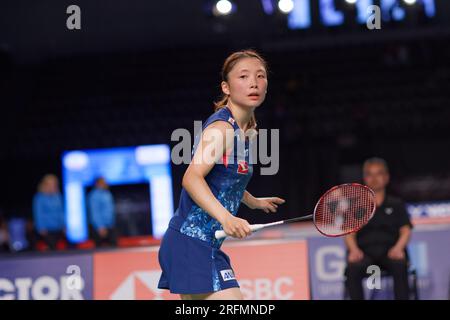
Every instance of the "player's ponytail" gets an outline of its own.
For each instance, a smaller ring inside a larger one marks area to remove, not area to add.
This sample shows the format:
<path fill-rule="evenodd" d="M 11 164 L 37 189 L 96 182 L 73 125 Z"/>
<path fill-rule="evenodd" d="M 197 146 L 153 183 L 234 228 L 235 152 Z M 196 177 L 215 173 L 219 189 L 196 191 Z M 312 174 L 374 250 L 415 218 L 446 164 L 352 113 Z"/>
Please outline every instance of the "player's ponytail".
<path fill-rule="evenodd" d="M 255 58 L 259 59 L 267 71 L 267 62 L 263 59 L 261 55 L 255 51 L 250 49 L 246 50 L 238 51 L 233 53 L 227 57 L 225 61 L 221 71 L 222 81 L 228 81 L 228 75 L 229 73 L 240 59 L 245 58 Z M 226 106 L 228 102 L 228 95 L 223 93 L 219 101 L 214 102 L 214 110 L 217 111 L 222 108 Z M 248 128 L 256 129 L 257 125 L 256 118 L 254 114 L 253 114 L 248 124 Z"/>

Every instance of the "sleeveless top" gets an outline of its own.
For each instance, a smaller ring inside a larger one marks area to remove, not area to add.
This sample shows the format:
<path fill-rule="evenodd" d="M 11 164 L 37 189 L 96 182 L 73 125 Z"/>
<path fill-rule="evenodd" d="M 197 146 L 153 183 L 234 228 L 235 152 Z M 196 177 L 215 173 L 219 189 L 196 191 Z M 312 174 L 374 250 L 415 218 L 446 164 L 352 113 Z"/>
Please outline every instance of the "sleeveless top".
<path fill-rule="evenodd" d="M 241 131 L 234 118 L 229 108 L 226 106 L 217 111 L 209 117 L 202 127 L 202 131 L 211 124 L 216 121 L 224 121 L 229 123 L 233 126 L 234 132 L 234 140 L 232 152 L 225 152 L 221 162 L 215 163 L 213 167 L 205 178 L 207 184 L 216 198 L 229 212 L 235 216 L 237 214 L 244 192 L 253 172 L 253 168 L 250 159 L 250 143 L 249 138 L 242 138 L 239 133 Z M 184 188 L 182 188 L 179 205 L 168 226 L 188 236 L 199 239 L 208 243 L 213 247 L 220 248 L 224 239 L 218 240 L 214 237 L 215 231 L 223 229 L 221 224 L 195 203 Z M 194 153 L 200 137 L 198 136 L 194 145 Z M 241 141 L 245 139 L 245 143 Z"/>

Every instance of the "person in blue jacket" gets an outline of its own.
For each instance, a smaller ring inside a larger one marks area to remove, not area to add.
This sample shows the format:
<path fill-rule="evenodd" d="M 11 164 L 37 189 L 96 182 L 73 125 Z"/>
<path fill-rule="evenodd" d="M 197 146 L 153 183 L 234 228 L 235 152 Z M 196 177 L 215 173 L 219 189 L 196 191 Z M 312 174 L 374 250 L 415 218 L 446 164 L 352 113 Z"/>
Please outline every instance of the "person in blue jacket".
<path fill-rule="evenodd" d="M 112 194 L 106 181 L 102 176 L 96 179 L 94 187 L 88 195 L 88 209 L 92 233 L 92 236 L 97 246 L 111 245 L 116 246 L 115 217 L 114 199 Z"/>
<path fill-rule="evenodd" d="M 38 186 L 38 190 L 33 199 L 33 209 L 34 227 L 40 239 L 44 241 L 50 250 L 55 250 L 57 242 L 62 239 L 65 239 L 65 215 L 63 199 L 59 189 L 59 182 L 57 177 L 51 174 L 47 174 L 42 179 Z"/>

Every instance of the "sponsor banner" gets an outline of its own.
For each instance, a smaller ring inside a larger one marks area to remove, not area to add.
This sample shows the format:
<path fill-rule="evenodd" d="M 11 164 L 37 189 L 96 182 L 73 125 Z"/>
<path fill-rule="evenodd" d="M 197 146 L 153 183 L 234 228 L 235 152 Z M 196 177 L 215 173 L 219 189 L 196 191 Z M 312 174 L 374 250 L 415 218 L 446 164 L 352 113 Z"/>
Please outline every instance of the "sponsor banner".
<path fill-rule="evenodd" d="M 71 300 L 92 299 L 92 255 L 88 254 L 76 254 L 72 255 L 68 255 L 7 258 L 0 261 L 0 299 L 7 300 Z"/>
<path fill-rule="evenodd" d="M 443 299 L 447 300 L 450 299 L 450 255 L 447 246 L 450 242 L 450 230 L 436 230 L 434 231 L 412 232 L 412 243 L 409 251 L 412 262 L 417 270 L 418 276 L 419 299 Z"/>
<path fill-rule="evenodd" d="M 232 243 L 225 245 L 223 249 L 230 257 L 234 273 L 229 273 L 229 276 L 236 277 L 240 285 L 245 299 L 259 300 L 261 299 L 274 300 L 306 300 L 310 298 L 309 283 L 307 245 L 305 240 L 291 241 L 255 240 L 257 241 L 251 241 Z"/>
<path fill-rule="evenodd" d="M 442 201 L 440 202 L 434 202 L 412 203 L 408 203 L 406 206 L 408 212 L 412 218 L 422 218 L 426 217 L 433 218 L 437 218 L 450 217 L 450 201 Z"/>
<path fill-rule="evenodd" d="M 148 300 L 171 299 L 179 299 L 178 295 L 170 294 L 168 290 L 162 290 L 157 288 L 161 272 L 158 260 L 158 252 L 159 246 L 154 248 L 124 250 L 99 253 L 94 254 L 94 299 L 99 300 Z"/>
<path fill-rule="evenodd" d="M 334 299 L 343 299 L 343 276 L 346 265 L 345 264 L 345 257 L 346 253 L 344 244 L 342 238 L 313 237 L 308 239 L 308 249 L 310 265 L 311 293 L 313 300 Z"/>
<path fill-rule="evenodd" d="M 237 245 L 233 244 L 225 245 L 223 249 L 230 256 L 233 269 L 219 270 L 225 282 L 237 278 L 245 299 L 309 299 L 309 291 L 306 241 L 289 242 L 261 241 L 250 241 Z M 161 273 L 158 261 L 158 248 L 133 250 L 100 253 L 94 254 L 94 299 L 179 299 L 178 295 L 170 294 L 168 290 L 159 290 L 157 286 Z"/>
<path fill-rule="evenodd" d="M 450 256 L 443 251 L 443 244 L 450 243 L 450 230 L 435 231 L 413 231 L 411 241 L 408 247 L 411 263 L 415 267 L 418 277 L 417 281 L 419 294 L 419 299 L 448 299 L 450 280 Z M 308 246 L 311 274 L 311 287 L 312 299 L 316 300 L 343 299 L 344 295 L 343 275 L 346 265 L 346 249 L 342 238 L 333 238 L 315 237 L 308 239 Z M 392 285 L 393 286 L 391 277 L 381 280 L 381 289 L 374 293 L 365 286 L 364 283 L 368 279 L 363 280 L 363 287 L 365 291 L 365 297 L 375 296 L 376 299 L 393 299 Z"/>

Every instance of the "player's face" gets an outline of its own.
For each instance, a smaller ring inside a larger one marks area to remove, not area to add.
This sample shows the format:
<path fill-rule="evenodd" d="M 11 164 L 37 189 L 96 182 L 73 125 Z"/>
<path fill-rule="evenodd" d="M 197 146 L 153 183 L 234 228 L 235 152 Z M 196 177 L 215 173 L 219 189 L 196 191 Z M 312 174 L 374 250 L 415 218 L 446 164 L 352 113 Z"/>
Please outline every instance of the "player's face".
<path fill-rule="evenodd" d="M 228 94 L 233 102 L 243 107 L 255 108 L 262 104 L 265 98 L 268 84 L 267 73 L 263 65 L 259 59 L 255 58 L 244 58 L 239 60 L 228 75 L 228 81 L 222 84 L 222 88 L 225 94 Z"/>
<path fill-rule="evenodd" d="M 380 164 L 374 163 L 375 164 L 370 164 L 365 167 L 364 172 L 364 183 L 370 188 L 376 192 L 384 189 L 387 185 L 389 181 L 389 175 L 384 166 Z"/>

